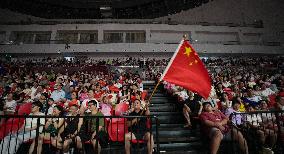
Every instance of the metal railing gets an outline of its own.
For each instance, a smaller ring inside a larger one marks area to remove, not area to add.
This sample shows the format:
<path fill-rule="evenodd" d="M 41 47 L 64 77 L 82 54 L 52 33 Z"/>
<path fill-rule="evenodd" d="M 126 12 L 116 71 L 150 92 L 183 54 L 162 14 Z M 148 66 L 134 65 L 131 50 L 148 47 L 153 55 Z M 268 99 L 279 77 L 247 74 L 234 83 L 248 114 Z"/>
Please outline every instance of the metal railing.
<path fill-rule="evenodd" d="M 1 115 L 0 117 L 2 122 L 0 129 L 0 136 L 1 140 L 0 149 L 0 154 L 29 153 L 34 153 L 50 152 L 54 153 L 59 152 L 65 152 L 74 153 L 75 151 L 81 153 L 120 153 L 125 151 L 126 144 L 131 144 L 130 149 L 131 153 L 147 153 L 147 147 L 154 153 L 160 153 L 159 136 L 158 128 L 159 128 L 158 118 L 155 116 L 79 116 L 42 116 L 20 115 Z M 25 144 L 31 144 L 30 148 L 26 148 L 22 146 L 20 152 L 19 151 L 20 146 Z M 137 122 L 132 121 L 137 118 Z M 126 135 L 130 133 L 130 137 Z M 155 137 L 155 145 L 154 141 L 153 137 Z M 155 128 L 151 126 L 156 125 Z"/>
<path fill-rule="evenodd" d="M 265 152 L 284 153 L 284 111 L 258 111 L 256 112 L 236 113 L 232 113 L 230 117 L 231 122 L 232 126 L 232 129 L 236 130 L 239 133 L 241 133 L 245 140 L 244 144 L 247 144 L 248 149 L 250 153 L 260 153 Z M 238 153 L 234 145 L 239 142 L 239 138 L 235 138 L 237 136 L 231 135 L 233 141 L 231 147 L 232 153 Z"/>

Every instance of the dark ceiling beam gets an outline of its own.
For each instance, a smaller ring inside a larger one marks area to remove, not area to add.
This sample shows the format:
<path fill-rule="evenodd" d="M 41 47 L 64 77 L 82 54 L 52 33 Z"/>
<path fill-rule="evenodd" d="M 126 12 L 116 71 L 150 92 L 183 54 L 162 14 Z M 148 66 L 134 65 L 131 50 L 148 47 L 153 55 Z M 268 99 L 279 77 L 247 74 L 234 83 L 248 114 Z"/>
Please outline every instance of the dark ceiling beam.
<path fill-rule="evenodd" d="M 113 8 L 123 8 L 136 6 L 145 4 L 150 3 L 157 1 L 161 1 L 159 0 L 113 0 L 112 3 Z"/>
<path fill-rule="evenodd" d="M 111 6 L 111 0 L 104 0 L 106 1 L 102 0 L 39 0 L 42 2 L 53 5 L 57 5 L 66 7 L 75 8 L 99 8 L 101 6 Z"/>

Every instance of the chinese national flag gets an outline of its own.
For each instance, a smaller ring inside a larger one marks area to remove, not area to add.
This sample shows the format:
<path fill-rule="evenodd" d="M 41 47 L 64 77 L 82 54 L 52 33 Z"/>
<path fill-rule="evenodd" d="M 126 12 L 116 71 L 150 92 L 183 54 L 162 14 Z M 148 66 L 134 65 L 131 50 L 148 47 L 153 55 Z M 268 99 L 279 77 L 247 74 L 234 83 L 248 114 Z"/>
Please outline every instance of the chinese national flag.
<path fill-rule="evenodd" d="M 184 87 L 184 88 L 197 93 L 201 96 L 207 99 L 211 90 L 211 81 L 207 70 L 203 64 L 199 57 L 188 41 L 184 40 L 183 40 L 178 47 L 171 60 L 160 79 L 179 86 Z"/>

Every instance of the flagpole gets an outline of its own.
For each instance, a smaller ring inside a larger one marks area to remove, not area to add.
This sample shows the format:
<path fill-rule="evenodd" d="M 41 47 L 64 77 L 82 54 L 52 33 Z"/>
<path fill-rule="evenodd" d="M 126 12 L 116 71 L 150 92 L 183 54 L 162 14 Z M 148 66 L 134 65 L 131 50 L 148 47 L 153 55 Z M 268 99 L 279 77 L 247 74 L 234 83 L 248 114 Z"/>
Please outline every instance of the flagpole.
<path fill-rule="evenodd" d="M 152 98 L 154 94 L 157 89 L 157 88 L 159 85 L 161 81 L 159 80 L 155 87 L 148 100 L 149 100 L 149 103 Z"/>

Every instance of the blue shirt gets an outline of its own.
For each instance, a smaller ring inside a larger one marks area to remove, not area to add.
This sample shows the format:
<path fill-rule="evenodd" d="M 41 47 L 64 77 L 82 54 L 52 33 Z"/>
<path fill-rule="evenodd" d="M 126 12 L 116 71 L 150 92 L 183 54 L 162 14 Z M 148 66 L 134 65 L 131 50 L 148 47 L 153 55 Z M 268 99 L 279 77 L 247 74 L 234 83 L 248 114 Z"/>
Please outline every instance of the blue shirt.
<path fill-rule="evenodd" d="M 52 97 L 54 101 L 59 101 L 61 99 L 65 98 L 65 92 L 62 90 L 56 90 L 52 92 L 51 97 L 51 99 Z"/>

